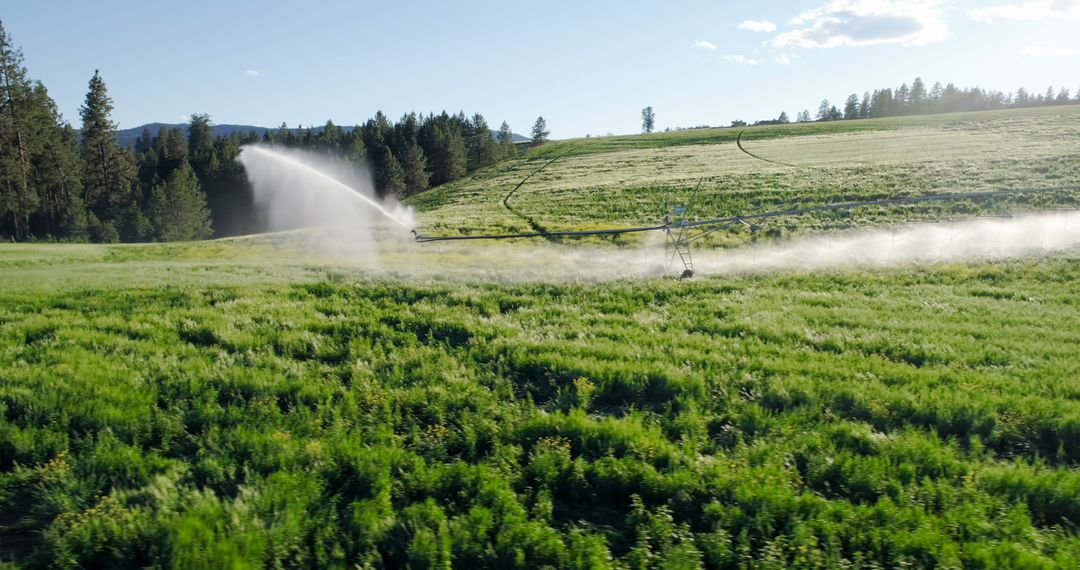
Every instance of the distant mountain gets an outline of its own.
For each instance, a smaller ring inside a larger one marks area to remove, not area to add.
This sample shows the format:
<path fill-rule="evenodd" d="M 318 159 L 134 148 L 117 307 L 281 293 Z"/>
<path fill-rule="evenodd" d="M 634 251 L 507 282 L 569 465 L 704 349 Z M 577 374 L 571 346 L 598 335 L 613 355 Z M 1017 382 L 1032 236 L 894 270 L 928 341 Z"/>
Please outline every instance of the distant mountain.
<path fill-rule="evenodd" d="M 152 136 L 156 136 L 161 128 L 172 129 L 178 128 L 186 132 L 188 123 L 173 124 L 161 123 L 150 123 L 134 128 L 118 130 L 118 140 L 121 147 L 133 147 L 138 137 L 142 135 L 144 129 L 148 129 Z M 268 130 L 277 130 L 263 127 L 244 125 L 221 124 L 212 126 L 212 136 L 230 136 L 234 133 L 246 134 L 253 131 L 260 137 Z M 345 127 L 347 131 L 353 127 Z M 298 129 L 290 129 L 295 131 Z"/>
<path fill-rule="evenodd" d="M 186 132 L 188 124 L 151 123 L 137 127 L 118 131 L 118 140 L 121 147 L 133 147 L 137 139 L 141 136 L 144 129 L 148 129 L 152 136 L 156 136 L 161 128 L 171 129 L 178 128 Z M 271 128 L 247 125 L 219 124 L 212 127 L 212 136 L 230 136 L 234 133 L 247 134 L 254 131 L 261 138 L 267 130 L 277 130 L 277 128 Z M 530 140 L 530 138 L 513 132 L 513 142 L 522 142 Z M 355 126 L 341 126 L 345 132 L 350 132 Z M 492 130 L 492 136 L 496 136 L 497 131 Z M 316 131 L 321 130 L 321 126 L 315 127 Z M 300 129 L 294 128 L 290 131 L 296 132 Z"/>

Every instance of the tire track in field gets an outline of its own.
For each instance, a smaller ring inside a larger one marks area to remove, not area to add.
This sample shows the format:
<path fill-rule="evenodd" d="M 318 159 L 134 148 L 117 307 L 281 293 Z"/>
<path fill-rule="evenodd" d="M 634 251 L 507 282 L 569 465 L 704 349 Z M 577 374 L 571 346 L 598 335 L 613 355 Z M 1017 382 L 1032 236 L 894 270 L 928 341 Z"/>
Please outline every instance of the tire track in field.
<path fill-rule="evenodd" d="M 756 159 L 773 164 L 795 168 L 802 169 L 823 170 L 821 168 L 807 165 L 798 165 L 774 160 L 762 157 L 748 150 L 743 146 L 742 141 L 743 129 L 737 135 L 736 143 L 740 151 Z"/>
<path fill-rule="evenodd" d="M 550 231 L 534 219 L 513 207 L 509 203 L 510 198 L 531 178 L 558 160 L 568 155 L 576 149 L 578 145 L 573 145 L 561 154 L 557 155 L 523 178 L 502 200 L 503 206 L 512 214 L 527 223 L 532 230 L 537 233 L 547 233 Z M 555 237 L 545 236 L 545 239 L 552 242 L 556 241 Z"/>

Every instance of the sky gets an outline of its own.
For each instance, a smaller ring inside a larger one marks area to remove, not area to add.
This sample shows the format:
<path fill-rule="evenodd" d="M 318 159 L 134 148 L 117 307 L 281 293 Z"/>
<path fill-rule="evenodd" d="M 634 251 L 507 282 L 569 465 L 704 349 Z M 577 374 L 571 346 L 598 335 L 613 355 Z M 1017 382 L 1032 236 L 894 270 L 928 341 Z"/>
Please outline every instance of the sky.
<path fill-rule="evenodd" d="M 380 109 L 393 119 L 411 111 L 481 112 L 494 129 L 507 120 L 515 132 L 527 134 L 538 116 L 544 116 L 553 138 L 639 132 L 642 107 L 653 106 L 658 129 L 752 121 L 816 108 L 824 97 L 840 105 L 848 95 L 922 79 L 1009 91 L 1067 87 L 1075 93 L 1080 86 L 1080 0 L 913 0 L 667 1 L 548 0 L 544 2 L 494 1 L 216 1 L 113 0 L 109 2 L 12 0 L 0 15 L 8 34 L 23 51 L 30 78 L 44 82 L 66 120 L 77 126 L 89 79 L 99 68 L 114 102 L 113 120 L 125 129 L 151 122 L 183 122 L 191 113 L 208 113 L 215 123 L 265 126 L 361 123 Z"/>

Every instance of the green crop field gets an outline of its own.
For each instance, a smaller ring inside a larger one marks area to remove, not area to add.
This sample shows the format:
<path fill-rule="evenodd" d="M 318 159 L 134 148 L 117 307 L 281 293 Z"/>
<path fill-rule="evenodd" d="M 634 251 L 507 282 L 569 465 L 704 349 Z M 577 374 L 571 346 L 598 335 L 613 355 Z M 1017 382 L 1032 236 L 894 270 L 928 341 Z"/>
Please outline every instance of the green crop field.
<path fill-rule="evenodd" d="M 546 145 L 531 152 L 528 157 L 435 189 L 410 200 L 424 212 L 423 229 L 434 234 L 529 229 L 531 222 L 546 230 L 655 223 L 675 205 L 691 203 L 695 188 L 694 213 L 701 218 L 842 201 L 952 192 L 983 191 L 1006 187 L 1079 185 L 1080 157 L 1074 146 L 1080 135 L 1080 106 L 1061 107 L 849 122 L 746 128 L 742 146 L 761 158 L 801 166 L 801 168 L 766 162 L 740 151 L 734 143 L 738 129 L 719 129 L 578 140 Z M 901 219 L 926 219 L 922 208 L 859 212 L 841 221 L 810 218 L 785 220 L 778 228 L 790 233 L 836 225 L 840 227 Z M 502 206 L 502 198 L 523 178 L 559 155 L 557 161 L 528 180 L 509 200 L 513 213 Z M 731 236 L 714 244 L 741 243 L 744 239 Z M 1073 193 L 1068 205 L 1077 204 Z"/>
<path fill-rule="evenodd" d="M 590 267 L 632 258 L 634 239 L 595 239 L 530 246 L 469 243 L 423 246 L 384 237 L 374 246 L 351 244 L 330 231 L 304 231 L 203 242 L 149 245 L 0 244 L 0 568 L 566 567 L 589 568 L 1077 568 L 1080 557 L 1080 250 L 989 260 L 703 275 L 691 280 L 590 275 Z M 1080 106 L 1044 109 L 747 129 L 742 146 L 773 164 L 740 151 L 728 129 L 559 142 L 411 199 L 423 230 L 433 233 L 656 223 L 671 206 L 686 202 L 700 181 L 694 216 L 706 217 L 854 199 L 1080 184 Z M 761 248 L 814 234 L 984 212 L 1001 206 L 962 202 L 934 207 L 897 207 L 795 217 L 714 235 L 712 257 L 753 241 Z M 1077 208 L 1077 191 L 1013 200 L 1009 209 Z M 523 177 L 568 151 L 520 187 L 505 209 L 501 200 Z"/>

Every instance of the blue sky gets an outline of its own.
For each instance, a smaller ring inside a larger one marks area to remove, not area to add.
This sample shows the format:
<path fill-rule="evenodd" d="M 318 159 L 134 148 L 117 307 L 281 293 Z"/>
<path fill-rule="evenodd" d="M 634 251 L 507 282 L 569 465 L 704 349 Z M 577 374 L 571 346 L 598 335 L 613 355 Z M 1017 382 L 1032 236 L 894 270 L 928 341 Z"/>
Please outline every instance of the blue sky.
<path fill-rule="evenodd" d="M 154 121 L 174 122 L 193 112 L 208 112 L 215 122 L 263 125 L 355 124 L 382 110 L 395 119 L 407 111 L 481 111 L 493 126 L 506 119 L 517 132 L 527 133 L 538 114 L 545 116 L 554 138 L 639 131 L 641 107 L 654 106 L 658 127 L 728 124 L 733 119 L 755 120 L 815 108 L 824 96 L 838 103 L 850 93 L 909 82 L 915 77 L 1010 91 L 1022 86 L 1042 93 L 1049 86 L 1080 89 L 1080 0 L 905 0 L 709 1 L 381 2 L 223 2 L 142 0 L 100 2 L 36 0 L 8 4 L 0 17 L 16 45 L 21 46 L 32 78 L 43 80 L 67 120 L 78 124 L 78 112 L 94 69 L 101 69 L 115 104 L 113 118 L 123 129 Z"/>

